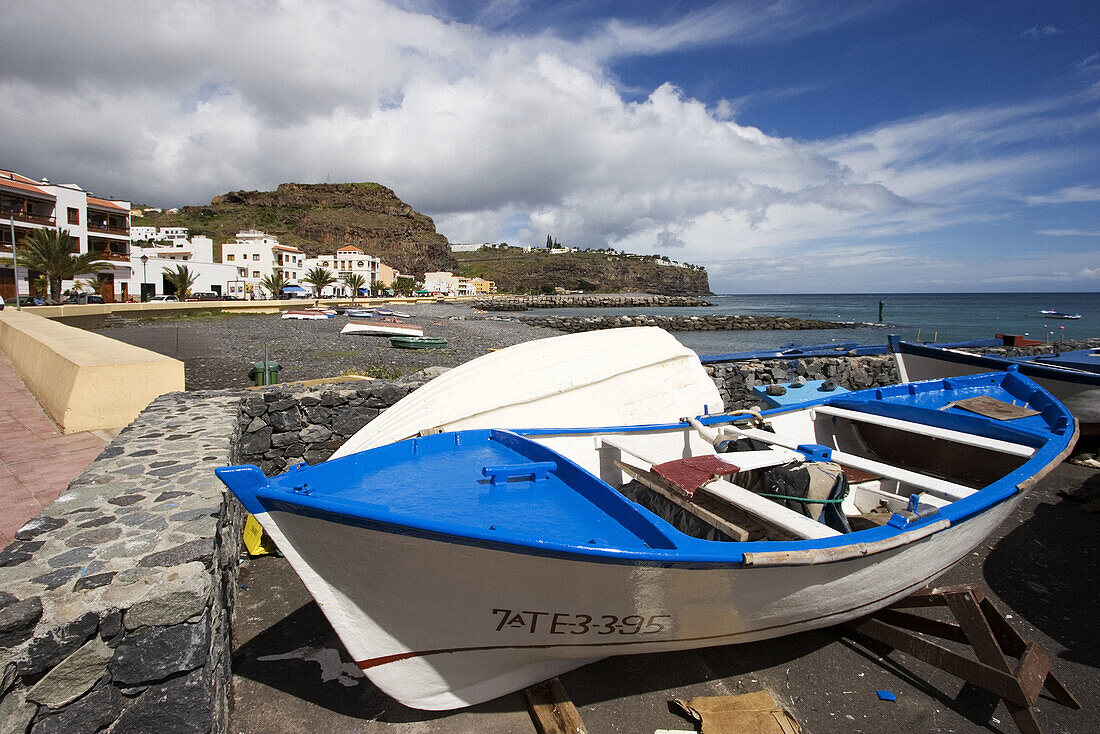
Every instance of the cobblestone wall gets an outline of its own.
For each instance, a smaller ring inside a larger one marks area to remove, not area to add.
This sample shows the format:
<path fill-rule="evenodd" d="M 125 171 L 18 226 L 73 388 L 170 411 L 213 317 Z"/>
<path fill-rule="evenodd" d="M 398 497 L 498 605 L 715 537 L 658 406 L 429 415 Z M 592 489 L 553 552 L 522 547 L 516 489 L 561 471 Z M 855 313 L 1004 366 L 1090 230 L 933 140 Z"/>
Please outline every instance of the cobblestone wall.
<path fill-rule="evenodd" d="M 521 316 L 518 320 L 530 325 L 556 329 L 567 332 L 576 332 L 637 326 L 656 326 L 669 331 L 779 330 L 828 329 L 848 328 L 851 324 L 774 316 L 728 315 L 712 315 L 695 315 L 653 316 L 647 315 L 625 316 Z"/>
<path fill-rule="evenodd" d="M 713 306 L 711 302 L 693 296 L 674 296 L 638 294 L 634 295 L 579 295 L 511 296 L 475 299 L 470 303 L 476 308 L 492 311 L 519 311 L 542 308 L 582 307 L 586 308 L 637 307 L 700 307 Z"/>
<path fill-rule="evenodd" d="M 137 418 L 58 499 L 16 533 L 16 540 L 0 552 L 0 647 L 4 662 L 0 707 L 0 731 L 41 734 L 109 731 L 118 734 L 225 731 L 230 670 L 229 612 L 233 604 L 241 516 L 227 500 L 212 469 L 232 462 L 240 393 L 176 393 L 160 397 Z"/>
<path fill-rule="evenodd" d="M 865 357 L 827 357 L 791 360 L 758 360 L 738 362 L 707 364 L 706 369 L 718 386 L 727 410 L 740 409 L 762 404 L 760 399 L 752 391 L 753 386 L 788 382 L 796 376 L 801 376 L 809 380 L 833 379 L 839 386 L 852 390 L 898 383 L 898 375 L 893 358 L 888 356 L 869 356 Z"/>

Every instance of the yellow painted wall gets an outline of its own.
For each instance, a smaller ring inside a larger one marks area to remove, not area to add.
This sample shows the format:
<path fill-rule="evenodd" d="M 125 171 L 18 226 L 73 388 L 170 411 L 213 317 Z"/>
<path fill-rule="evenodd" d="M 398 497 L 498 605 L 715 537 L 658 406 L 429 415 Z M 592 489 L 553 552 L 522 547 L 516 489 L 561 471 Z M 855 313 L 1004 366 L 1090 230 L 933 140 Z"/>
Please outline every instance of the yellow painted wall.
<path fill-rule="evenodd" d="M 65 433 L 126 426 L 158 395 L 184 390 L 184 364 L 180 361 L 23 311 L 7 308 L 0 312 L 0 348 L 40 404 Z"/>

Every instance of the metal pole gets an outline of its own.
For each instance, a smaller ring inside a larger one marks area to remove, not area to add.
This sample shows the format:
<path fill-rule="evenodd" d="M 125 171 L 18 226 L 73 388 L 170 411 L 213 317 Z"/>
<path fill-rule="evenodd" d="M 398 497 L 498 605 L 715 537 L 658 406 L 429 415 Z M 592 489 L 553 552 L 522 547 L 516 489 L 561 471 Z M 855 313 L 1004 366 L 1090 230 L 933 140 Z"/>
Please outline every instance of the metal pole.
<path fill-rule="evenodd" d="M 14 210 L 9 212 L 10 220 L 9 219 L 12 246 L 13 264 L 13 283 L 15 292 L 16 306 L 17 310 L 21 310 L 18 281 L 18 270 L 17 249 L 15 237 L 14 220 Z"/>

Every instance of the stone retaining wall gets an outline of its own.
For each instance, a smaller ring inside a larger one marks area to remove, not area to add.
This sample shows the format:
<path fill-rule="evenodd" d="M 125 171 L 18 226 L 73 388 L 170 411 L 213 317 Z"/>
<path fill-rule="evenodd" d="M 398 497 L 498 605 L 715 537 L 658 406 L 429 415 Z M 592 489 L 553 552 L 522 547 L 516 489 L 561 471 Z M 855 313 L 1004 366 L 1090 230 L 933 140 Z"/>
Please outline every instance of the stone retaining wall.
<path fill-rule="evenodd" d="M 234 598 L 241 515 L 227 499 L 212 469 L 232 462 L 241 393 L 171 393 L 157 399 L 101 453 L 94 463 L 53 503 L 16 533 L 16 539 L 0 555 L 0 646 L 4 663 L 0 707 L 0 731 L 40 734 L 94 732 L 111 725 L 113 734 L 226 731 L 230 670 L 230 613 Z"/>
<path fill-rule="evenodd" d="M 759 360 L 706 364 L 706 369 L 718 386 L 727 410 L 742 409 L 761 404 L 762 400 L 751 391 L 754 386 L 788 382 L 796 376 L 801 376 L 809 380 L 833 379 L 839 386 L 852 390 L 896 384 L 899 380 L 895 362 L 891 356 L 869 356 L 865 357 L 826 357 L 784 360 Z"/>
<path fill-rule="evenodd" d="M 311 387 L 275 386 L 261 392 L 254 392 L 242 399 L 239 419 L 240 441 L 238 447 L 239 462 L 256 464 L 269 476 L 282 472 L 287 466 L 305 461 L 311 465 L 325 460 L 352 435 L 380 413 L 420 385 L 424 380 L 396 382 L 377 380 L 347 386 L 324 385 Z"/>
<path fill-rule="evenodd" d="M 580 307 L 586 308 L 637 307 L 708 307 L 714 304 L 697 297 L 636 294 L 632 295 L 594 295 L 583 295 L 507 296 L 490 298 L 476 298 L 470 302 L 475 308 L 491 311 L 521 311 L 530 309 Z"/>
<path fill-rule="evenodd" d="M 518 319 L 529 325 L 551 328 L 571 333 L 575 332 L 636 326 L 657 326 L 669 331 L 777 330 L 831 329 L 850 328 L 851 324 L 775 316 L 717 315 L 672 316 L 523 316 Z"/>

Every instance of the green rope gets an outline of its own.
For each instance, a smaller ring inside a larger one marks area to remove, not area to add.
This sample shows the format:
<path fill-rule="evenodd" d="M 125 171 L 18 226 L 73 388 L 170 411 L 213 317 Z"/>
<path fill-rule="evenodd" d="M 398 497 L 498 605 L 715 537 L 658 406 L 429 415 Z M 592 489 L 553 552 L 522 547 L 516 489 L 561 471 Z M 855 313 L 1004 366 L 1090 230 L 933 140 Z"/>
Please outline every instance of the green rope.
<path fill-rule="evenodd" d="M 811 504 L 837 504 L 843 502 L 845 497 L 830 499 L 815 499 L 777 494 L 757 493 L 761 497 L 801 502 Z"/>

